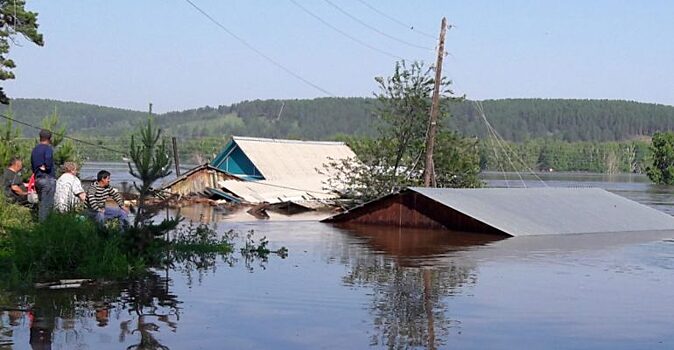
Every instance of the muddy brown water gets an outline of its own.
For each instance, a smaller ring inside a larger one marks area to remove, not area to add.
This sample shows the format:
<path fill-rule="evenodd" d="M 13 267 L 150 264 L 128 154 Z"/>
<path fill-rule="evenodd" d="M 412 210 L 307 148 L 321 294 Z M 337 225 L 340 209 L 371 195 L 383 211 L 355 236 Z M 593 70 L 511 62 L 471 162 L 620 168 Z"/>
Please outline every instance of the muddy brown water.
<path fill-rule="evenodd" d="M 146 278 L 127 283 L 70 291 L 36 291 L 26 295 L 0 294 L 2 304 L 13 303 L 19 309 L 29 304 L 35 311 L 2 311 L 0 320 L 0 349 L 130 349 L 366 349 L 370 348 L 485 349 L 543 348 L 564 349 L 674 349 L 674 233 L 606 234 L 507 238 L 458 233 L 452 235 L 431 231 L 357 227 L 341 228 L 319 223 L 309 216 L 293 221 L 252 221 L 241 214 L 233 219 L 207 206 L 183 214 L 209 218 L 220 230 L 255 231 L 255 235 L 268 237 L 271 248 L 285 246 L 290 250 L 287 259 L 271 256 L 267 262 L 247 262 L 235 253 L 236 261 L 218 261 L 199 270 L 195 264 L 180 264 L 169 270 L 157 270 Z M 674 213 L 672 188 L 651 186 L 644 177 L 564 174 L 545 174 L 549 186 L 599 186 L 668 213 Z M 505 186 L 505 182 L 499 174 L 485 174 L 490 186 Z M 536 179 L 525 177 L 527 186 L 540 186 Z M 507 184 L 516 187 L 519 179 L 512 175 Z"/>

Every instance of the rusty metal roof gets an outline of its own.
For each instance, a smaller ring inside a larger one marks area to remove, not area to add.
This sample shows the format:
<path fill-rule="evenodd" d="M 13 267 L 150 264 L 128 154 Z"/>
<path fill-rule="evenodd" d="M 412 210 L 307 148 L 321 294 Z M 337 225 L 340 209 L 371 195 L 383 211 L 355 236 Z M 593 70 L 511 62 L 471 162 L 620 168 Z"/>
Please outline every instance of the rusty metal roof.
<path fill-rule="evenodd" d="M 409 189 L 466 215 L 513 236 L 559 234 L 641 231 L 674 230 L 674 217 L 667 214 L 599 188 L 495 188 L 473 189 L 450 189 L 413 187 Z"/>

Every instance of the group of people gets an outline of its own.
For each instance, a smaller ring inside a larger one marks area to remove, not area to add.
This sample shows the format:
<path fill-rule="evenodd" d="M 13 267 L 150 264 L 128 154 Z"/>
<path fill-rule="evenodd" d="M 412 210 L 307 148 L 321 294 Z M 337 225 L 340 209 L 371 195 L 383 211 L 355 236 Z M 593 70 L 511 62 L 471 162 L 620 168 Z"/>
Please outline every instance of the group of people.
<path fill-rule="evenodd" d="M 56 180 L 56 170 L 54 162 L 54 151 L 51 143 L 52 135 L 49 130 L 41 130 L 39 134 L 39 142 L 32 151 L 30 163 L 35 181 L 35 189 L 38 199 L 38 217 L 40 221 L 44 221 L 52 210 L 63 213 L 73 211 L 84 206 L 88 215 L 101 224 L 110 219 L 118 218 L 123 226 L 129 226 L 128 211 L 125 207 L 121 196 L 110 184 L 111 174 L 105 170 L 99 171 L 95 182 L 85 191 L 79 178 L 77 164 L 73 162 L 65 162 L 62 167 L 62 174 Z M 9 201 L 21 204 L 28 204 L 29 191 L 24 184 L 20 173 L 23 168 L 23 160 L 19 157 L 13 157 L 3 174 L 2 181 L 5 196 Z M 110 198 L 116 203 L 118 207 L 106 207 L 106 201 Z"/>

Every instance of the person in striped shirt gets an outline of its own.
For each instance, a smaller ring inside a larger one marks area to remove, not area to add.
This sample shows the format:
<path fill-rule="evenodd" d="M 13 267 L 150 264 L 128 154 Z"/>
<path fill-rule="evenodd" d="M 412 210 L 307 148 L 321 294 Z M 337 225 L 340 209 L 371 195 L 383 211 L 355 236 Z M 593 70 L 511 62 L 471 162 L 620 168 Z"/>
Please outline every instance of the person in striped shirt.
<path fill-rule="evenodd" d="M 104 224 L 106 220 L 119 219 L 123 227 L 128 227 L 130 224 L 128 218 L 128 212 L 124 205 L 122 197 L 115 189 L 110 186 L 110 171 L 102 170 L 97 173 L 97 181 L 92 184 L 87 191 L 86 200 L 88 208 L 90 213 L 99 224 Z M 116 203 L 118 207 L 106 207 L 106 200 L 111 197 Z"/>

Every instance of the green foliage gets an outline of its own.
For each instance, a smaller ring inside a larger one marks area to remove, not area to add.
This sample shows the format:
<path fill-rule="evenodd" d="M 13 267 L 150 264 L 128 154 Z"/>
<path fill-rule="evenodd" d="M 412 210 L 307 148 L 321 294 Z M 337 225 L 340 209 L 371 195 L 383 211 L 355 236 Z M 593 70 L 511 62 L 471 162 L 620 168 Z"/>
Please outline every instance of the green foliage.
<path fill-rule="evenodd" d="M 0 242 L 7 238 L 8 231 L 20 228 L 28 228 L 32 227 L 32 214 L 30 209 L 16 204 L 8 203 L 4 197 L 4 192 L 0 191 Z"/>
<path fill-rule="evenodd" d="M 16 44 L 17 36 L 20 35 L 24 38 L 33 43 L 40 46 L 44 46 L 43 36 L 38 32 L 37 13 L 25 10 L 25 0 L 0 0 L 0 81 L 8 80 L 16 78 L 13 70 L 16 66 L 13 60 L 9 59 L 7 56 L 10 50 L 11 43 Z M 0 87 L 0 103 L 5 104 L 9 104 L 9 99 L 4 92 L 2 87 Z"/>
<path fill-rule="evenodd" d="M 396 63 L 393 76 L 387 78 L 377 77 L 375 79 L 379 85 L 380 93 L 376 95 L 379 104 L 376 113 L 381 122 L 378 126 L 379 138 L 382 142 L 392 153 L 392 162 L 388 165 L 396 176 L 405 161 L 420 159 L 425 145 L 425 139 L 431 106 L 431 98 L 434 86 L 434 78 L 432 74 L 432 68 L 424 68 L 423 63 L 413 62 L 409 67 L 403 61 Z M 442 98 L 447 98 L 446 94 L 451 92 L 449 88 L 450 82 L 445 80 L 441 84 Z M 440 108 L 438 121 L 440 125 L 448 114 L 446 108 Z M 407 161 L 405 172 L 416 171 L 415 167 L 410 168 Z"/>
<path fill-rule="evenodd" d="M 496 171 L 528 171 L 529 169 L 539 171 L 578 171 L 604 173 L 641 173 L 645 171 L 649 151 L 647 143 L 642 141 L 612 142 L 568 142 L 552 139 L 534 139 L 519 143 L 508 142 L 502 146 L 488 140 L 484 140 L 479 144 L 480 163 L 482 169 Z M 513 164 L 506 159 L 505 151 L 507 150 Z"/>
<path fill-rule="evenodd" d="M 124 236 L 124 242 L 127 250 L 131 253 L 137 255 L 157 256 L 156 252 L 163 244 L 160 238 L 176 228 L 182 222 L 182 218 L 179 217 L 170 219 L 168 218 L 156 223 L 149 219 L 144 221 L 137 221 L 137 224 L 127 229 Z M 146 206 L 146 214 L 150 212 Z"/>
<path fill-rule="evenodd" d="M 479 178 L 480 169 L 478 143 L 477 139 L 464 138 L 453 132 L 444 131 L 437 134 L 434 158 L 437 185 L 444 187 L 465 188 L 481 187 L 481 182 Z"/>
<path fill-rule="evenodd" d="M 147 199 L 154 194 L 153 185 L 155 181 L 167 176 L 171 173 L 170 169 L 172 161 L 167 148 L 165 140 L 161 138 L 161 129 L 155 127 L 153 123 L 153 119 L 151 115 L 145 126 L 139 130 L 138 134 L 132 136 L 129 151 L 130 157 L 133 164 L 128 163 L 130 174 L 140 180 L 140 185 L 134 182 L 135 187 L 139 193 L 138 210 L 135 220 L 135 227 L 151 225 L 150 221 L 156 212 L 155 208 L 147 205 Z"/>
<path fill-rule="evenodd" d="M 376 77 L 381 92 L 377 95 L 378 137 L 373 139 L 364 138 L 352 139 L 349 143 L 358 156 L 358 160 L 350 159 L 330 163 L 325 169 L 332 177 L 327 186 L 341 193 L 346 197 L 355 199 L 357 203 L 370 200 L 396 191 L 409 186 L 417 186 L 423 184 L 422 173 L 424 166 L 425 140 L 428 127 L 434 81 L 432 70 L 424 68 L 422 63 L 415 62 L 408 66 L 403 62 L 397 63 L 393 75 L 387 78 Z M 441 187 L 479 187 L 481 184 L 477 176 L 480 172 L 478 151 L 475 140 L 466 140 L 456 134 L 442 129 L 436 137 L 435 172 L 437 185 Z M 450 88 L 451 82 L 444 78 L 441 83 L 442 101 L 438 119 L 440 126 L 449 116 L 449 103 L 458 100 L 453 97 Z"/>
<path fill-rule="evenodd" d="M 21 138 L 21 129 L 15 126 L 11 120 L 7 119 L 0 126 L 0 169 L 7 167 L 11 157 L 18 156 L 23 160 L 24 167 L 23 176 L 25 182 L 30 176 L 30 156 L 31 150 L 35 143 L 34 139 Z M 55 149 L 54 156 L 55 165 L 58 167 L 62 166 L 66 161 L 73 161 L 81 165 L 82 160 L 78 151 L 78 149 L 72 141 L 64 138 L 66 132 L 66 128 L 60 124 L 59 116 L 55 109 L 51 114 L 43 119 L 41 123 L 42 127 L 53 131 L 52 140 L 52 145 Z M 14 117 L 11 108 L 7 110 L 6 115 L 12 118 Z"/>
<path fill-rule="evenodd" d="M 155 121 L 167 134 L 185 139 L 206 137 L 223 138 L 232 135 L 284 138 L 292 137 L 317 140 L 332 139 L 339 134 L 358 136 L 376 136 L 378 129 L 376 113 L 378 106 L 377 98 L 318 98 L 309 100 L 265 100 L 245 101 L 227 106 L 205 107 L 156 115 Z M 522 142 L 532 139 L 547 138 L 570 142 L 600 142 L 633 140 L 642 136 L 652 136 L 656 131 L 674 130 L 674 106 L 615 100 L 539 99 L 504 99 L 483 101 L 484 110 L 491 123 L 507 141 Z M 11 106 L 17 118 L 37 126 L 44 115 L 50 114 L 56 106 L 63 122 L 67 124 L 71 135 L 85 136 L 95 140 L 102 136 L 118 138 L 122 136 L 127 137 L 145 116 L 143 112 L 78 103 L 36 99 L 14 99 Z M 471 101 L 455 102 L 448 106 L 453 117 L 447 120 L 445 127 L 466 136 L 485 138 L 489 133 Z M 25 129 L 24 136 L 34 136 L 33 131 Z"/>
<path fill-rule="evenodd" d="M 30 151 L 28 141 L 20 139 L 21 129 L 15 126 L 11 120 L 7 120 L 0 124 L 0 167 L 3 169 L 9 165 L 9 160 L 15 156 L 19 156 L 23 159 L 28 159 L 26 158 Z M 14 116 L 10 108 L 6 113 L 7 116 L 12 117 Z"/>
<path fill-rule="evenodd" d="M 92 279 L 117 279 L 146 274 L 148 267 L 170 266 L 201 270 L 214 267 L 218 257 L 231 266 L 239 260 L 234 257 L 234 240 L 238 235 L 232 230 L 220 235 L 212 228 L 204 224 L 183 226 L 177 229 L 166 220 L 157 225 L 144 226 L 145 232 L 136 227 L 123 231 L 117 226 L 102 227 L 86 217 L 75 214 L 52 214 L 44 222 L 33 224 L 29 222 L 10 224 L 4 217 L 8 209 L 17 210 L 17 206 L 1 206 L 0 218 L 5 225 L 1 227 L 7 230 L 0 234 L 0 284 L 4 287 L 26 287 L 35 282 L 50 282 L 54 280 L 79 278 Z M 245 238 L 245 245 L 239 250 L 246 266 L 251 271 L 253 262 L 258 262 L 263 269 L 271 253 L 285 259 L 289 252 L 284 246 L 274 251 L 268 248 L 268 240 L 264 237 L 256 242 L 253 231 L 249 231 Z M 138 249 L 134 246 L 139 232 L 150 235 L 153 239 L 150 244 Z M 159 232 L 167 232 L 166 240 L 154 239 Z"/>
<path fill-rule="evenodd" d="M 191 222 L 189 225 L 181 227 L 172 234 L 172 238 L 167 242 L 165 259 L 164 263 L 170 266 L 180 265 L 189 268 L 195 268 L 198 270 L 208 269 L 214 266 L 218 257 L 223 258 L 221 259 L 231 266 L 235 261 L 231 254 L 233 251 L 233 246 L 232 239 L 236 236 L 232 230 L 219 237 L 217 233 L 210 227 L 204 224 L 200 224 L 195 227 Z"/>
<path fill-rule="evenodd" d="M 11 228 L 8 239 L 8 245 L 11 249 L 12 256 L 4 263 L 10 265 L 10 270 L 19 271 L 22 279 L 27 282 L 38 280 L 62 278 L 123 277 L 127 276 L 131 270 L 136 270 L 144 265 L 141 259 L 128 256 L 123 246 L 120 231 L 108 232 L 100 231 L 95 223 L 81 216 L 73 214 L 55 214 L 49 216 L 45 221 L 31 226 Z"/>
<path fill-rule="evenodd" d="M 133 164 L 128 163 L 130 174 L 140 180 L 140 185 L 134 182 L 134 186 L 139 194 L 137 210 L 133 228 L 128 229 L 128 236 L 129 246 L 132 251 L 142 254 L 156 246 L 156 238 L 164 235 L 178 226 L 182 220 L 181 218 L 165 219 L 158 224 L 154 222 L 155 215 L 166 206 L 165 200 L 158 203 L 148 203 L 149 199 L 157 194 L 153 187 L 154 182 L 170 174 L 171 158 L 168 153 L 165 140 L 161 138 L 161 130 L 154 126 L 151 112 L 146 124 L 137 134 L 132 135 L 129 150 L 130 157 Z"/>
<path fill-rule="evenodd" d="M 240 250 L 241 255 L 244 260 L 244 264 L 247 269 L 252 272 L 254 270 L 253 266 L 253 262 L 257 261 L 259 266 L 265 270 L 270 253 L 276 255 L 282 259 L 285 259 L 288 255 L 288 250 L 286 247 L 282 247 L 276 250 L 270 250 L 268 247 L 268 241 L 266 237 L 260 238 L 257 242 L 254 238 L 254 231 L 250 230 L 246 235 L 244 242 L 244 245 Z"/>
<path fill-rule="evenodd" d="M 231 242 L 233 231 L 227 233 L 218 238 L 217 233 L 206 224 L 200 224 L 196 226 L 190 225 L 182 229 L 177 230 L 168 244 L 169 244 L 174 252 L 183 252 L 220 253 L 227 253 L 232 252 L 233 246 Z"/>
<path fill-rule="evenodd" d="M 658 130 L 674 130 L 674 107 L 628 101 L 539 99 L 485 100 L 482 105 L 491 123 L 511 145 L 526 156 L 525 160 L 532 168 L 579 171 L 615 171 L 644 172 L 646 164 L 642 162 L 648 151 L 644 140 Z M 153 123 L 168 135 L 177 136 L 181 159 L 184 163 L 199 164 L 213 158 L 231 134 L 265 137 L 313 139 L 333 139 L 343 136 L 352 138 L 377 137 L 382 125 L 377 110 L 382 106 L 376 98 L 319 98 L 310 100 L 267 100 L 245 101 L 228 106 L 208 107 L 156 115 Z M 60 121 L 68 125 L 68 134 L 124 152 L 128 147 L 131 134 L 138 126 L 138 120 L 145 120 L 146 113 L 71 102 L 32 99 L 14 99 L 11 112 L 19 119 L 38 126 L 42 118 L 58 108 Z M 489 159 L 490 164 L 484 164 L 494 153 L 487 131 L 471 100 L 442 105 L 451 111 L 452 117 L 444 120 L 444 131 L 455 130 L 463 137 L 478 137 L 483 168 L 500 170 L 494 159 Z M 91 160 L 120 160 L 119 154 L 94 146 L 78 144 L 77 148 Z M 23 128 L 23 135 L 34 139 L 35 130 Z M 551 144 L 542 155 L 541 162 L 537 162 L 543 143 Z M 18 140 L 21 145 L 27 140 Z"/>
<path fill-rule="evenodd" d="M 653 137 L 650 149 L 651 151 L 652 165 L 647 168 L 647 174 L 650 180 L 657 184 L 663 184 L 670 185 L 674 184 L 674 132 L 658 132 Z"/>
<path fill-rule="evenodd" d="M 50 115 L 49 115 L 42 120 L 41 127 L 52 131 L 52 145 L 54 149 L 54 162 L 58 169 L 67 161 L 71 161 L 81 165 L 82 160 L 74 143 L 72 140 L 65 137 L 66 133 L 66 127 L 61 122 L 59 114 L 55 108 Z"/>

